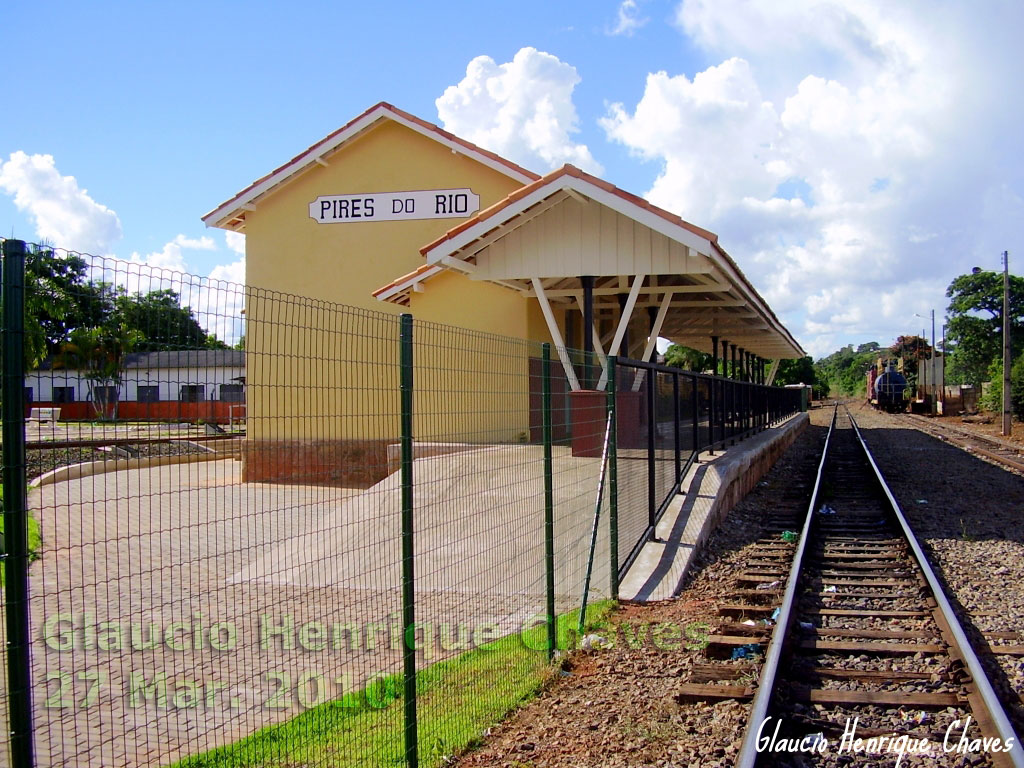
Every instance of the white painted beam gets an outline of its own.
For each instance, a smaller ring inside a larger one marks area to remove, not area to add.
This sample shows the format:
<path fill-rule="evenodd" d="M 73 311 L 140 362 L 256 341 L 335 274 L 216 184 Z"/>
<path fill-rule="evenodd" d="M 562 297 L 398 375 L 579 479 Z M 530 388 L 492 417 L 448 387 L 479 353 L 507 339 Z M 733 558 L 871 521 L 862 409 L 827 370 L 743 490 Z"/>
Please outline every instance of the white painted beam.
<path fill-rule="evenodd" d="M 538 278 L 531 278 L 531 281 L 555 347 L 572 391 L 579 391 L 581 388 L 568 356 L 563 339 L 540 281 Z"/>
<path fill-rule="evenodd" d="M 676 294 L 708 293 L 712 294 L 729 292 L 730 286 L 726 284 L 717 282 L 697 285 L 665 286 L 650 286 L 641 293 L 651 293 L 662 294 L 666 292 Z M 621 294 L 623 290 L 617 287 L 593 288 L 593 296 L 607 296 Z M 578 293 L 578 289 L 553 289 L 547 291 L 548 298 L 572 296 Z M 533 296 L 532 292 L 528 295 Z"/>
<path fill-rule="evenodd" d="M 618 354 L 640 291 L 645 279 L 645 274 L 637 274 L 634 278 L 627 300 L 622 312 L 610 349 L 609 354 L 614 355 Z M 607 383 L 608 373 L 607 365 L 598 384 L 598 390 L 603 390 Z"/>
<path fill-rule="evenodd" d="M 622 312 L 609 353 L 612 355 L 617 355 L 628 326 L 628 324 L 637 301 L 640 291 L 645 279 L 645 274 L 638 274 L 634 278 L 627 300 Z"/>
<path fill-rule="evenodd" d="M 766 378 L 766 385 L 770 386 L 772 385 L 780 365 L 781 360 L 777 358 L 773 360 Z"/>
<path fill-rule="evenodd" d="M 651 331 L 641 359 L 646 362 L 656 347 L 657 340 L 660 333 L 671 302 L 672 294 L 666 294 L 663 300 L 656 317 L 654 325 Z M 641 368 L 637 372 L 632 388 L 633 392 L 638 391 L 643 381 L 645 371 Z"/>

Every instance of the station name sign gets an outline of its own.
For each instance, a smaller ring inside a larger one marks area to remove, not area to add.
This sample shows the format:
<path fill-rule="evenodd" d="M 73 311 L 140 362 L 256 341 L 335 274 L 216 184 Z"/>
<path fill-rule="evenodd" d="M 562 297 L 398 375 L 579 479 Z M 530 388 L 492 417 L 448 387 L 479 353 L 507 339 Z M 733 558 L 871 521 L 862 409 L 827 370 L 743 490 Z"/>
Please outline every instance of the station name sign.
<path fill-rule="evenodd" d="M 479 211 L 479 196 L 467 188 L 343 195 L 321 196 L 309 204 L 309 216 L 319 223 L 346 223 L 366 221 L 390 221 L 453 218 L 465 218 Z"/>

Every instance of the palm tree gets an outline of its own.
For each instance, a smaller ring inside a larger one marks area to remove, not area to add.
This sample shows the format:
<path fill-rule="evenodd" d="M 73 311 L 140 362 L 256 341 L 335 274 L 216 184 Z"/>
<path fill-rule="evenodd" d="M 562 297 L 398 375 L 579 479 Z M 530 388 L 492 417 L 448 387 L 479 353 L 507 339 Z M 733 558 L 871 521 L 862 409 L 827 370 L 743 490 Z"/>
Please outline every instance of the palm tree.
<path fill-rule="evenodd" d="M 75 329 L 70 333 L 69 341 L 62 345 L 54 361 L 54 368 L 75 369 L 81 371 L 83 376 L 90 384 L 90 395 L 94 409 L 99 420 L 105 420 L 108 406 L 113 405 L 112 418 L 117 419 L 117 406 L 126 355 L 142 340 L 142 334 L 122 323 L 105 326 Z M 113 387 L 112 404 L 109 394 Z"/>

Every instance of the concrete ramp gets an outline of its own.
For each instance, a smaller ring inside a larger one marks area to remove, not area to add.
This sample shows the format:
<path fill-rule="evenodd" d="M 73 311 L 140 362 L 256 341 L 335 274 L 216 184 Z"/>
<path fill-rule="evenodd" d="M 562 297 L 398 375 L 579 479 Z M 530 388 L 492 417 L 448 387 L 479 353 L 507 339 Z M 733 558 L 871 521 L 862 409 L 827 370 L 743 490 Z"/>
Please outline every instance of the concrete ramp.
<path fill-rule="evenodd" d="M 544 594 L 544 495 L 542 446 L 510 444 L 417 459 L 413 462 L 416 590 L 481 595 Z M 401 588 L 401 475 L 396 472 L 358 495 L 323 507 L 314 525 L 296 532 L 231 576 L 230 583 L 254 582 L 302 587 L 338 587 L 378 591 Z M 572 457 L 568 448 L 555 448 L 554 467 L 557 593 L 566 596 L 578 595 L 584 578 L 600 459 Z M 607 517 L 602 518 L 593 585 L 597 594 L 608 594 L 608 550 Z"/>

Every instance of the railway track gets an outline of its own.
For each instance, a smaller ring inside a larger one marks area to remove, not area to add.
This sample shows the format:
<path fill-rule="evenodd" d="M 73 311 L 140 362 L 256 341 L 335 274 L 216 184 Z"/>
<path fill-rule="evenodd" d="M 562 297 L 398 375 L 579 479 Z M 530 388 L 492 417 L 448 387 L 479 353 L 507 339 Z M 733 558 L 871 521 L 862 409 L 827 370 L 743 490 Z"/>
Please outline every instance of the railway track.
<path fill-rule="evenodd" d="M 1024 454 L 1019 446 L 1009 441 L 993 438 L 947 424 L 937 424 L 927 417 L 913 414 L 904 414 L 899 417 L 911 421 L 917 429 L 945 441 L 958 446 L 971 453 L 979 455 L 1008 468 L 1024 473 Z"/>
<path fill-rule="evenodd" d="M 897 504 L 871 458 L 847 409 L 838 407 L 812 488 L 795 487 L 773 515 L 775 534 L 760 541 L 728 601 L 719 606 L 724 620 L 708 641 L 708 656 L 727 660 L 700 668 L 679 694 L 688 699 L 752 699 L 750 718 L 736 765 L 900 765 L 925 748 L 929 765 L 1024 766 L 1024 753 L 1011 724 Z M 1005 636 L 989 638 L 992 649 L 1024 656 L 1023 640 L 1014 633 L 997 633 Z"/>

